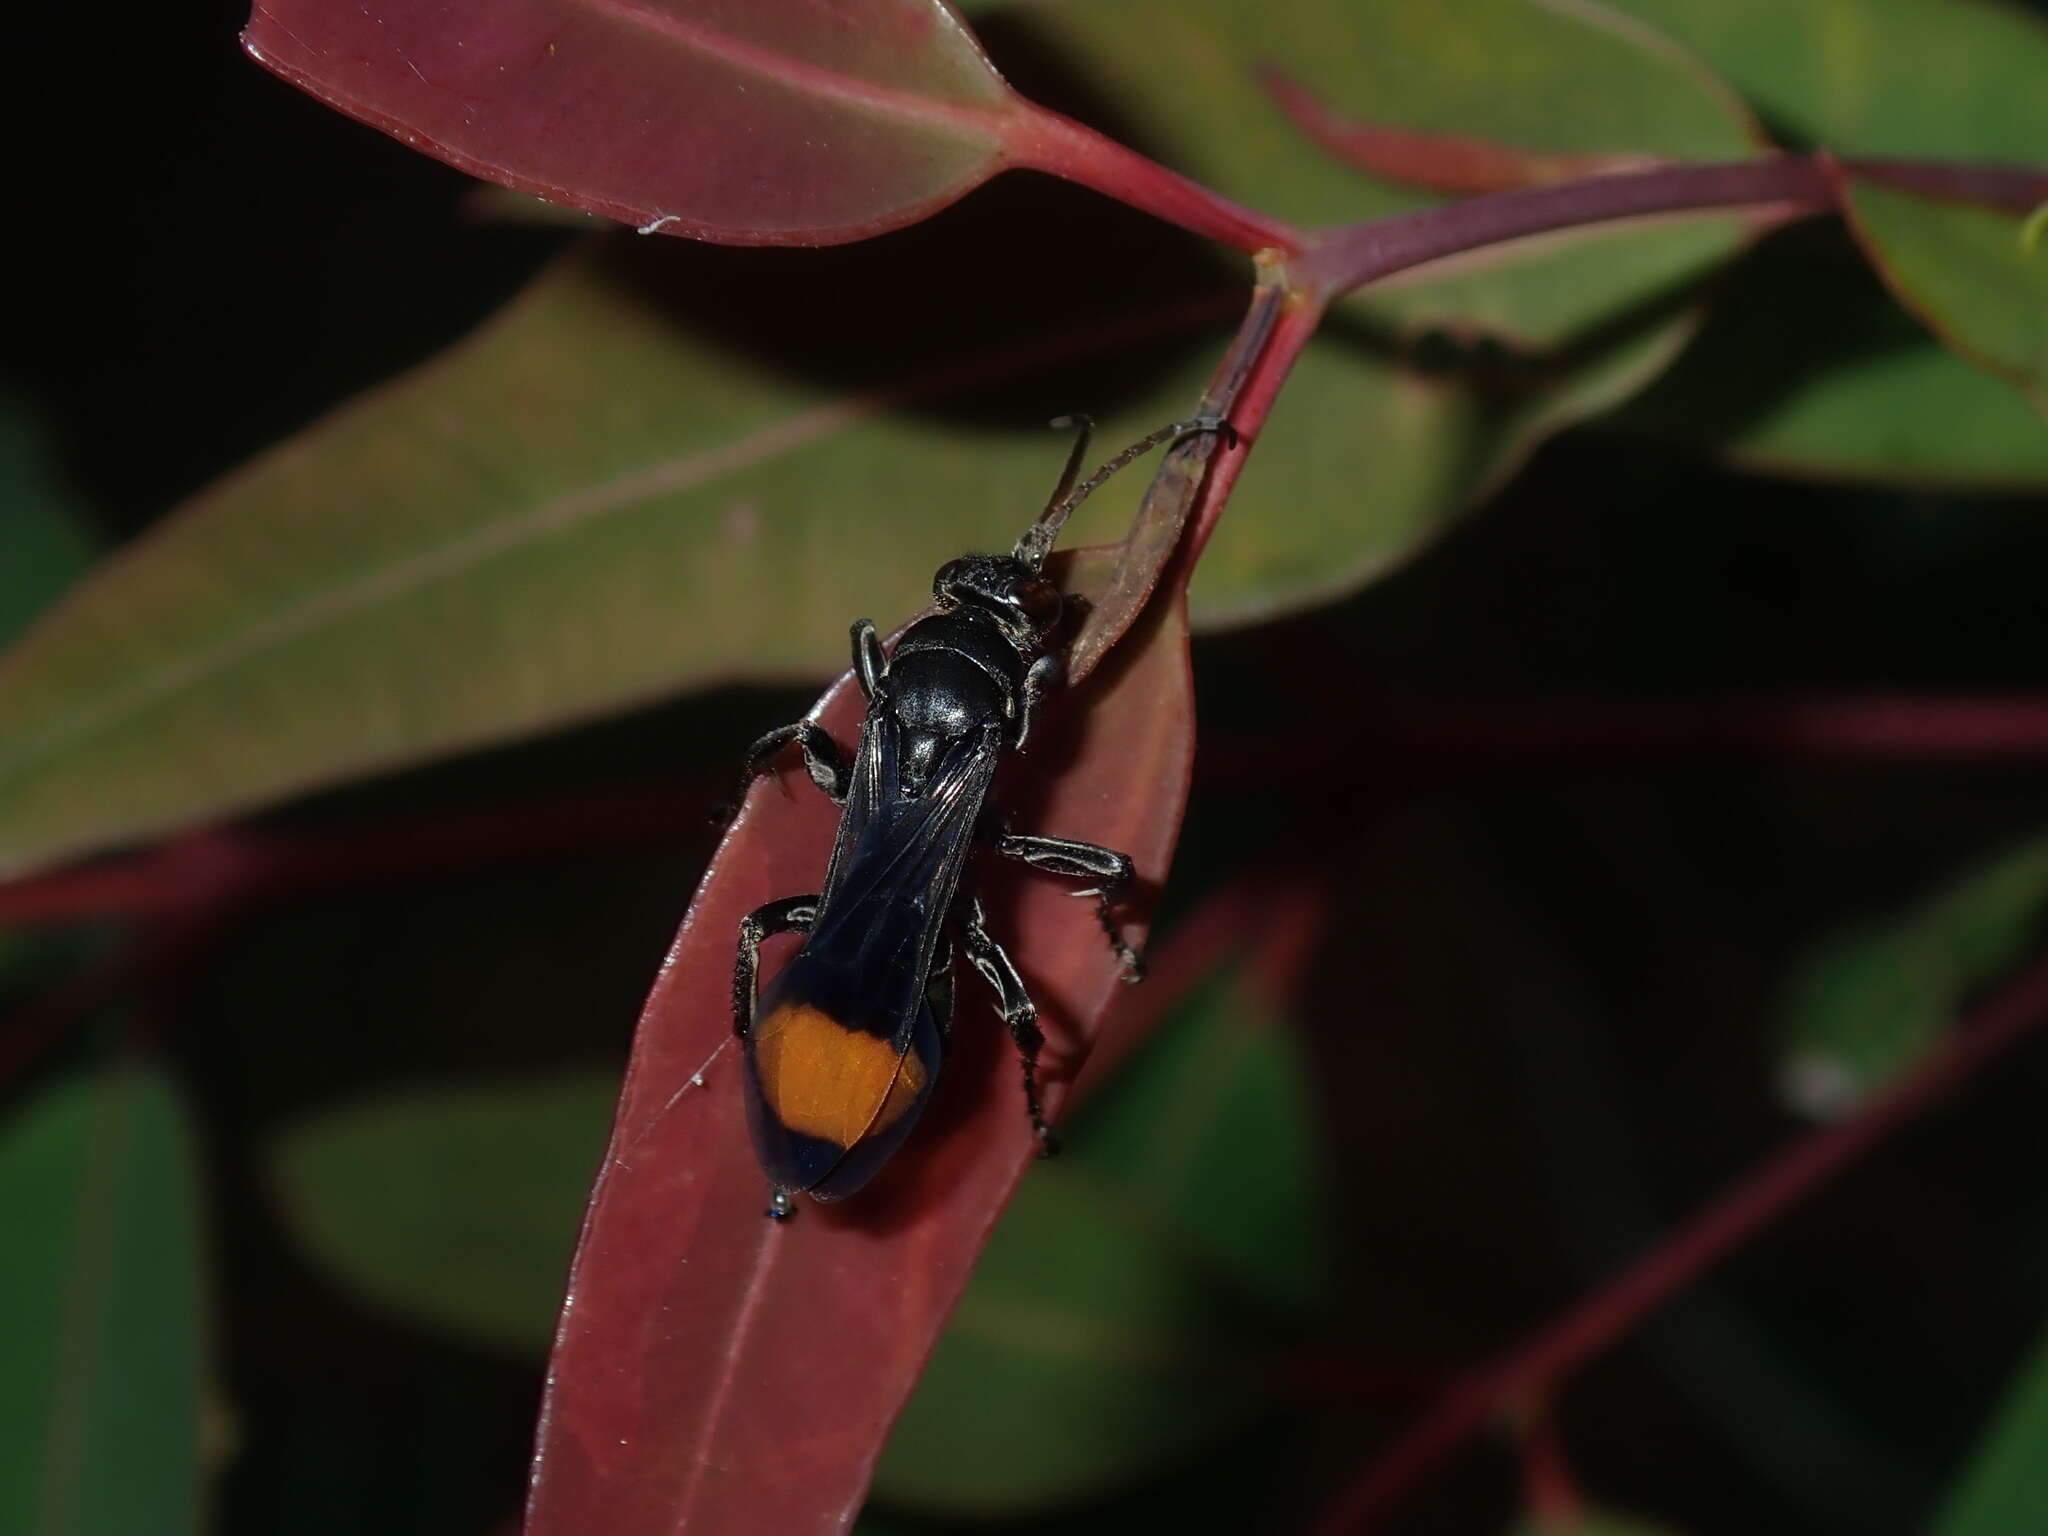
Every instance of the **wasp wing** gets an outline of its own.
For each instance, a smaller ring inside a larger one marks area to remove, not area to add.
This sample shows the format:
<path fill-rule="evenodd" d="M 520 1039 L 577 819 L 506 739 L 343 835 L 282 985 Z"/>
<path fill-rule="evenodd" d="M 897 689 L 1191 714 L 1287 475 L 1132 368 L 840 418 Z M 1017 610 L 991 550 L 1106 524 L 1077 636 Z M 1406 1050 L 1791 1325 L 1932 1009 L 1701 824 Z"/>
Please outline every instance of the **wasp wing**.
<path fill-rule="evenodd" d="M 816 925 L 801 951 L 763 991 L 747 1041 L 754 1135 L 764 1163 L 777 1185 L 829 1199 L 852 1192 L 878 1168 L 915 1123 L 937 1074 L 950 1009 L 946 975 L 934 979 L 933 962 L 1001 749 L 992 731 L 945 742 L 914 792 L 903 788 L 900 723 L 887 714 L 866 724 L 847 809 Z"/>

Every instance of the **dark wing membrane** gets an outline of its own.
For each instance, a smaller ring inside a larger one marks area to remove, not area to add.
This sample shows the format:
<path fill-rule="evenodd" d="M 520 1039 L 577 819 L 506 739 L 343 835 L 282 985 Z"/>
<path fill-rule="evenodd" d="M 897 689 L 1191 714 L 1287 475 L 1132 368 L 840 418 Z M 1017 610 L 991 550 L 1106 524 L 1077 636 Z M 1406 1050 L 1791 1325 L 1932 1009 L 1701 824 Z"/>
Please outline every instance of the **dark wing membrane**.
<path fill-rule="evenodd" d="M 866 730 L 855 780 L 871 774 L 872 786 L 856 785 L 849 797 L 849 816 L 864 787 L 873 793 L 837 851 L 816 926 L 804 947 L 804 957 L 838 976 L 831 1000 L 850 1024 L 893 1039 L 905 1028 L 918 1001 L 1001 752 L 994 730 L 958 737 L 943 746 L 919 795 L 890 794 L 897 775 L 898 721 L 884 717 Z"/>
<path fill-rule="evenodd" d="M 919 794 L 897 793 L 900 724 L 887 717 L 869 721 L 818 921 L 803 947 L 761 994 L 746 1041 L 751 1129 L 764 1166 L 777 1186 L 833 1200 L 861 1187 L 897 1147 L 923 1110 L 939 1068 L 950 1005 L 949 976 L 932 974 L 932 964 L 1001 747 L 993 732 L 958 739 L 943 746 Z"/>

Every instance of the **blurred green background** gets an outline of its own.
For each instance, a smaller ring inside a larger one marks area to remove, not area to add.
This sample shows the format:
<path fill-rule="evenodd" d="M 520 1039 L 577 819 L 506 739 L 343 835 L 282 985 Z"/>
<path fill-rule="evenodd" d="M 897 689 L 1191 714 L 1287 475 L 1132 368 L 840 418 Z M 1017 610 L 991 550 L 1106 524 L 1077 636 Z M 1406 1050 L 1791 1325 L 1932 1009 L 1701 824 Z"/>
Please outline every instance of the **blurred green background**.
<path fill-rule="evenodd" d="M 1256 920 L 1071 1129 L 1068 1157 L 1033 1172 L 888 1453 L 864 1531 L 1294 1530 L 1445 1382 L 1513 1343 L 1807 1126 L 1910 1066 L 1966 1004 L 2037 951 L 2048 906 L 2048 753 L 1824 753 L 1720 727 L 1753 701 L 2048 694 L 2048 468 L 2017 396 L 1930 345 L 1834 224 L 1778 232 L 1715 279 L 1714 310 L 1675 367 L 1630 404 L 1551 440 L 1471 514 L 1362 592 L 1198 641 L 1202 749 L 1188 831 L 1155 942 L 1256 879 L 1318 916 L 1284 987 L 1259 981 Z M 712 843 L 700 820 L 753 733 L 802 709 L 811 691 L 732 685 L 293 801 L 252 818 L 254 838 L 386 849 L 250 903 L 0 930 L 0 1398 L 0 1533 L 511 1531 L 558 1287 L 638 1005 Z M 577 237 L 477 216 L 473 184 L 264 77 L 233 48 L 238 8 L 188 9 L 22 16 L 18 270 L 0 392 L 0 635 L 12 635 L 89 564 L 252 455 L 467 334 Z M 2034 1044 L 1884 1146 L 1571 1383 L 1556 1424 L 1587 1501 L 1668 1532 L 2015 1533 L 2043 1528 L 2048 1432 L 2037 1337 L 2048 1296 L 2048 1147 L 2037 1132 L 2048 1054 Z M 772 370 L 832 383 L 889 335 L 874 317 L 1022 302 L 1035 314 L 1095 313 L 1224 281 L 1197 247 L 1074 188 L 1016 177 L 877 245 L 814 253 L 636 247 L 631 270 Z M 940 432 L 1119 408 L 1209 354 L 1168 346 L 1049 369 L 922 414 Z M 1506 1532 L 1524 1515 L 1508 1435 L 1433 1478 L 1387 1530 Z M 1061 61 L 1057 29 L 997 11 L 987 31 L 1002 67 L 1041 98 L 1078 109 L 1116 96 Z M 1519 401 L 1513 358 L 1427 318 L 1399 344 L 1414 374 Z M 1315 461 L 1369 498 L 1375 455 L 1326 429 Z M 762 615 L 824 603 L 831 630 L 881 599 L 749 591 Z M 941 507 L 899 551 L 910 584 L 952 550 Z M 1808 460 L 1812 443 L 1912 474 L 1845 476 Z M 1556 721 L 1591 721 L 1592 742 L 1559 745 Z"/>

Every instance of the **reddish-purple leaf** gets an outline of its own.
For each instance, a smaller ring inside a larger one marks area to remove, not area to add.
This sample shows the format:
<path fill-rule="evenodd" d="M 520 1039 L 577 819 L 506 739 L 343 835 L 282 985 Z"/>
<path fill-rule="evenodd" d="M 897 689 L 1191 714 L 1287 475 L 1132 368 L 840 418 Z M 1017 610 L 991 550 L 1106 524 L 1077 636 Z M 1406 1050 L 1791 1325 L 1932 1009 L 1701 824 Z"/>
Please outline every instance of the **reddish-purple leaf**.
<path fill-rule="evenodd" d="M 1069 120 L 1019 99 L 1002 80 L 950 5 L 933 0 L 255 0 L 243 44 L 256 61 L 326 102 L 476 176 L 657 232 L 728 243 L 821 245 L 860 239 L 916 222 L 1009 166 L 1029 166 L 1076 181 L 1246 251 L 1298 247 L 1296 231 L 1236 206 Z"/>
<path fill-rule="evenodd" d="M 1023 110 L 952 9 L 936 0 L 309 0 L 256 0 L 243 44 L 258 62 L 333 106 L 480 177 L 653 230 L 736 244 L 821 244 L 856 239 L 910 223 L 959 197 L 1003 166 L 1003 122 Z"/>
<path fill-rule="evenodd" d="M 1594 153 L 1541 152 L 1477 137 L 1350 119 L 1340 115 L 1286 72 L 1270 65 L 1258 70 L 1260 82 L 1300 131 L 1333 157 L 1381 179 L 1449 195 L 1473 195 L 1645 168 L 1670 162 L 1656 156 L 1630 152 Z"/>
<path fill-rule="evenodd" d="M 874 1460 L 1002 1206 L 1034 1157 L 1013 1050 L 976 978 L 964 972 L 948 1063 L 925 1119 L 882 1176 L 840 1207 L 800 1202 L 794 1221 L 772 1224 L 744 1120 L 740 1052 L 731 1035 L 730 980 L 738 920 L 760 902 L 817 889 L 837 814 L 793 764 L 755 787 L 697 894 L 644 1011 L 611 1145 L 587 1215 L 551 1366 L 527 1526 L 529 1536 L 660 1536 L 838 1531 L 857 1513 Z M 1193 744 L 1184 608 L 1177 595 L 1161 602 L 1083 687 L 1053 701 L 1043 735 L 997 786 L 1018 827 L 1086 838 L 1129 850 L 1141 875 L 1141 908 L 1163 878 L 1180 822 Z M 1047 1106 L 1057 1107 L 1120 980 L 1089 907 L 1053 880 L 1015 878 L 989 867 L 983 885 L 993 927 L 1010 945 L 1044 1013 Z M 823 703 L 823 724 L 850 744 L 860 721 L 859 691 L 844 677 Z M 1085 593 L 1107 580 L 1110 552 L 1074 559 L 1066 584 Z M 764 971 L 782 962 L 791 940 L 767 955 Z"/>

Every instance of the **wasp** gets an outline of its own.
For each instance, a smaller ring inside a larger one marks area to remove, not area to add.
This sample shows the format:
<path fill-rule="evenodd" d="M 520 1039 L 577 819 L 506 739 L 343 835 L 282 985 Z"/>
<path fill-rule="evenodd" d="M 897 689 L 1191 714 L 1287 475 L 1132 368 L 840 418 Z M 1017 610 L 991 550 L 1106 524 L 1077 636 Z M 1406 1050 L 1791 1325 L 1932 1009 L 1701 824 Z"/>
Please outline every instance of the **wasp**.
<path fill-rule="evenodd" d="M 1068 603 L 1043 568 L 1062 523 L 1105 480 L 1155 446 L 1198 433 L 1231 431 L 1214 417 L 1174 423 L 1133 444 L 1077 484 L 1092 431 L 1086 418 L 1062 418 L 1078 435 L 1048 505 L 1007 555 L 971 554 L 944 564 L 934 576 L 932 611 L 909 625 L 886 656 L 872 621 L 852 625 L 852 667 L 868 706 L 851 765 L 829 733 L 810 718 L 767 732 L 747 753 L 742 789 L 790 745 L 798 746 L 811 781 L 843 809 L 821 891 L 766 903 L 741 922 L 733 985 L 735 1028 L 744 1045 L 749 1123 L 757 1153 L 774 1190 L 770 1216 L 787 1217 L 794 1193 L 835 1201 L 863 1187 L 903 1143 L 932 1095 L 953 1018 L 955 950 L 985 979 L 1021 1058 L 1025 1108 L 1044 1154 L 1055 1150 L 1038 1093 L 1038 1012 L 1010 955 L 989 932 L 981 903 L 964 877 L 975 844 L 1044 872 L 1082 879 L 1127 981 L 1139 978 L 1139 960 L 1118 931 L 1114 909 L 1134 876 L 1128 855 L 1084 841 L 1014 833 L 991 815 L 986 801 L 1000 762 L 1026 746 L 1043 699 L 1063 678 L 1060 639 Z M 799 950 L 761 993 L 757 984 L 762 942 L 787 932 L 804 936 Z"/>

